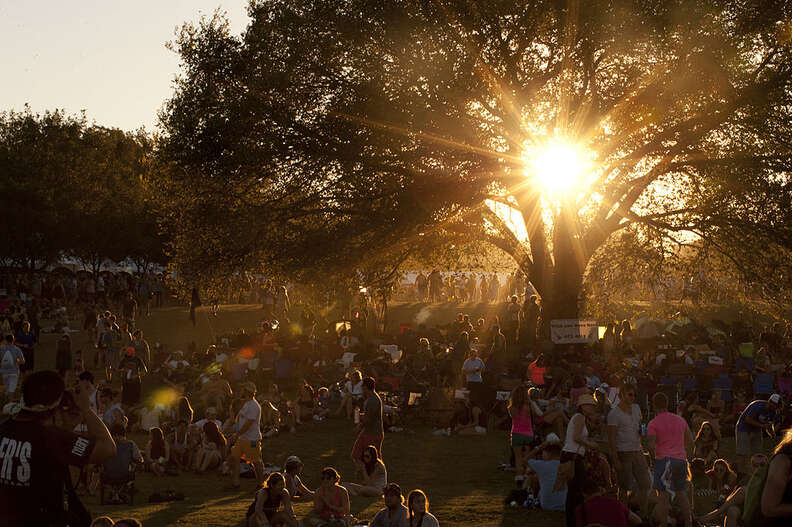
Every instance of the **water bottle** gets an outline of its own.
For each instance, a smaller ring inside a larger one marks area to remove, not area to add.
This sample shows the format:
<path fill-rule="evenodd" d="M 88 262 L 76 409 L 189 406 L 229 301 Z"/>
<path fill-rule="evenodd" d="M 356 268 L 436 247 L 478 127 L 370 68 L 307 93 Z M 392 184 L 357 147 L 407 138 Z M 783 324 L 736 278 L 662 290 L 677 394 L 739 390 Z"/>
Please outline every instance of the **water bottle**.
<path fill-rule="evenodd" d="M 642 423 L 641 426 L 641 434 L 642 436 L 646 436 L 647 430 L 647 425 L 644 423 Z"/>
<path fill-rule="evenodd" d="M 354 422 L 355 424 L 359 424 L 360 422 L 360 409 L 357 405 L 354 409 Z"/>

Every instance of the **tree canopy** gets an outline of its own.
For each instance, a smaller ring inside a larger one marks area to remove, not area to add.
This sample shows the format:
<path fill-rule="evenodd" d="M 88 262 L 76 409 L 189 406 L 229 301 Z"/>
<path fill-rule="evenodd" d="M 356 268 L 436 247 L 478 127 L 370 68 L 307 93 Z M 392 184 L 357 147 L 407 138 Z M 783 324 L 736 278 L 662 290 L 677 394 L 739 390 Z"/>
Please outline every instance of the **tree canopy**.
<path fill-rule="evenodd" d="M 792 56 L 789 4 L 782 1 L 591 0 L 477 1 L 442 0 L 262 0 L 250 2 L 251 23 L 240 37 L 233 36 L 220 15 L 184 27 L 173 45 L 183 64 L 174 92 L 160 116 L 164 134 L 158 150 L 163 162 L 161 188 L 175 199 L 166 207 L 173 228 L 175 264 L 188 276 L 268 266 L 289 269 L 355 266 L 374 258 L 396 261 L 403 255 L 462 239 L 486 241 L 510 254 L 551 307 L 551 316 L 575 316 L 587 263 L 621 231 L 628 231 L 661 253 L 682 246 L 719 251 L 746 274 L 763 275 L 761 267 L 748 264 L 759 249 L 781 262 L 792 241 L 788 222 Z M 576 147 L 590 161 L 584 176 L 564 195 L 548 194 L 531 162 L 558 138 Z M 525 241 L 492 205 L 516 210 L 525 227 Z"/>
<path fill-rule="evenodd" d="M 141 265 L 164 262 L 164 246 L 147 185 L 148 157 L 152 150 L 152 140 L 141 131 L 130 133 L 88 124 L 83 116 L 70 116 L 59 111 L 36 114 L 27 109 L 23 112 L 0 113 L 0 188 L 6 220 L 1 223 L 0 232 L 3 248 L 0 254 L 5 264 L 37 269 L 45 267 L 66 256 L 78 257 L 96 273 L 105 260 L 119 262 L 129 258 Z"/>

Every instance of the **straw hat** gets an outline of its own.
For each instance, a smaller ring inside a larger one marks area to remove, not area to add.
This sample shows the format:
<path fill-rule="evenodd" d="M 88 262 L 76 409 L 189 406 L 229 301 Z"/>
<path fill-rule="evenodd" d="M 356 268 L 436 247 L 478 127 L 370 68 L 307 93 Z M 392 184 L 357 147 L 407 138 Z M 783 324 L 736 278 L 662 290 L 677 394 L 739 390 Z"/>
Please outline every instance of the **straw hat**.
<path fill-rule="evenodd" d="M 596 405 L 596 402 L 593 396 L 588 394 L 584 394 L 580 396 L 579 397 L 577 401 L 577 406 L 579 407 L 586 404 L 594 406 Z"/>

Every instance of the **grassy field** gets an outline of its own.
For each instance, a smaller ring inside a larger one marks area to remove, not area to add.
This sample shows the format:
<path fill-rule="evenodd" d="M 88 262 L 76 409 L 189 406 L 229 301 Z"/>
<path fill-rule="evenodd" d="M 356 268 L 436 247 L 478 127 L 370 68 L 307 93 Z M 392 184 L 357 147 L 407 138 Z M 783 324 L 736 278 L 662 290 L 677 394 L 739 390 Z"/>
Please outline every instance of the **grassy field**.
<path fill-rule="evenodd" d="M 428 427 L 414 427 L 399 433 L 386 434 L 383 450 L 390 480 L 399 483 L 406 493 L 415 488 L 423 488 L 430 498 L 432 510 L 443 525 L 514 526 L 562 525 L 564 515 L 504 507 L 503 500 L 511 487 L 513 473 L 497 471 L 497 465 L 508 459 L 508 433 L 491 431 L 487 436 L 465 437 L 433 436 Z M 106 514 L 115 519 L 135 516 L 147 526 L 181 525 L 202 526 L 238 526 L 244 524 L 244 514 L 253 497 L 254 481 L 244 479 L 241 491 L 224 491 L 229 479 L 213 475 L 183 474 L 177 477 L 154 478 L 150 473 L 139 473 L 137 477 L 138 494 L 134 506 L 120 505 L 100 506 L 96 497 L 83 497 L 84 502 L 94 516 Z M 276 437 L 263 440 L 264 460 L 280 466 L 288 455 L 298 454 L 305 463 L 304 479 L 311 488 L 318 486 L 320 469 L 327 465 L 336 467 L 344 478 L 354 473 L 349 454 L 354 438 L 351 423 L 337 419 L 300 427 L 296 434 L 283 433 Z M 245 327 L 251 332 L 261 315 L 255 306 L 224 306 L 216 318 L 199 309 L 196 328 L 189 322 L 186 308 L 170 307 L 157 310 L 139 324 L 150 343 L 161 342 L 170 350 L 184 349 L 191 340 L 204 347 L 213 336 Z M 403 305 L 390 310 L 393 323 L 426 321 L 430 323 L 445 323 L 455 316 L 459 306 L 430 307 Z M 54 367 L 55 335 L 44 335 L 37 354 L 37 368 Z M 352 513 L 362 519 L 370 519 L 381 506 L 381 501 L 369 498 L 352 498 Z M 153 491 L 171 489 L 186 495 L 185 501 L 149 505 L 146 500 Z M 90 337 L 86 334 L 73 334 L 74 349 L 92 350 Z M 491 315 L 487 306 L 465 305 L 464 312 Z M 299 518 L 308 512 L 310 504 L 302 501 L 295 506 Z M 142 449 L 145 445 L 145 437 L 132 435 Z"/>

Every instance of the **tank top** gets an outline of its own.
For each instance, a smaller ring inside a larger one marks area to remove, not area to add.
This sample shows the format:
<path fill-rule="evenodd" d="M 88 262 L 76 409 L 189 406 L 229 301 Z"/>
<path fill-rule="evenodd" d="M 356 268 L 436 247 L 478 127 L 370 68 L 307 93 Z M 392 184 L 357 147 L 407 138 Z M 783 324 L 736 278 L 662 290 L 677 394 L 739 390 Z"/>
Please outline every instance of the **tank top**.
<path fill-rule="evenodd" d="M 517 413 L 512 418 L 512 425 L 511 434 L 518 434 L 526 436 L 533 436 L 534 434 L 531 414 L 527 403 L 522 409 L 518 409 Z"/>
<path fill-rule="evenodd" d="M 321 510 L 318 511 L 319 515 L 324 519 L 337 518 L 343 518 L 344 514 L 340 512 L 332 511 L 330 508 L 323 504 Z M 337 487 L 333 487 L 334 492 L 335 491 L 334 495 L 330 500 L 333 506 L 338 507 L 341 505 L 342 499 L 340 489 Z M 316 491 L 321 495 L 326 498 L 325 494 L 324 489 L 321 488 Z"/>
<path fill-rule="evenodd" d="M 585 415 L 577 413 L 573 416 L 567 427 L 565 442 L 562 451 L 567 452 L 575 453 L 580 455 L 584 455 L 586 450 L 584 445 L 578 443 L 573 439 L 574 435 L 574 431 L 573 420 L 578 419 L 584 419 L 582 438 L 588 438 L 589 433 L 585 421 Z"/>

